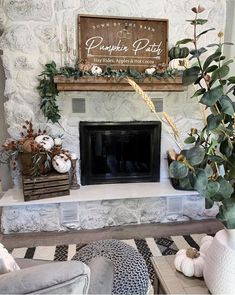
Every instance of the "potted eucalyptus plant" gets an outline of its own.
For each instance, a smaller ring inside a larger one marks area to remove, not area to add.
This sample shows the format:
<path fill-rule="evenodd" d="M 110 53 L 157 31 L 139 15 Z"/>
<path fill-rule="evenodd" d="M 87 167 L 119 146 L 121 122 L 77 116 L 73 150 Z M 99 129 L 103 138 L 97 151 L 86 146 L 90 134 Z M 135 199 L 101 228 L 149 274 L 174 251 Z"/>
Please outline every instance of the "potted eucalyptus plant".
<path fill-rule="evenodd" d="M 206 198 L 206 202 L 207 208 L 212 206 L 216 201 L 219 205 L 219 211 L 217 218 L 223 222 L 225 229 L 217 233 L 213 241 L 207 254 L 204 270 L 204 277 L 207 285 L 212 293 L 234 293 L 235 287 L 235 263 L 231 263 L 231 261 L 235 262 L 235 218 L 235 103 L 232 99 L 235 94 L 235 76 L 230 76 L 230 64 L 234 60 L 227 60 L 223 53 L 225 45 L 232 45 L 231 43 L 223 42 L 223 32 L 218 33 L 218 42 L 202 47 L 198 47 L 198 41 L 204 34 L 211 34 L 212 28 L 204 30 L 200 28 L 207 23 L 207 19 L 201 18 L 201 15 L 205 9 L 200 6 L 192 8 L 194 15 L 194 19 L 188 20 L 193 27 L 193 37 L 178 41 L 176 45 L 183 45 L 187 44 L 190 49 L 190 59 L 193 66 L 183 71 L 183 84 L 188 85 L 193 84 L 199 86 L 191 98 L 198 99 L 200 104 L 204 106 L 208 113 L 205 126 L 201 131 L 192 128 L 185 143 L 191 144 L 189 148 L 181 151 L 171 163 L 169 167 L 169 175 L 179 180 L 180 184 L 183 188 L 193 188 Z M 227 265 L 229 261 L 231 265 Z"/>

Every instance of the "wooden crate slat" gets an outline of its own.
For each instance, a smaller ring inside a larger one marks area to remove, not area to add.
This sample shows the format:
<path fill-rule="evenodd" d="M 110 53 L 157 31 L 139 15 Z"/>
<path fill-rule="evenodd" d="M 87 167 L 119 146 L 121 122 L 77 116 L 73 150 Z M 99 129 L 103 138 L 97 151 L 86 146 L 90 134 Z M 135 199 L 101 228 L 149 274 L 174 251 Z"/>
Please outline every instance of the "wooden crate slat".
<path fill-rule="evenodd" d="M 55 174 L 49 175 L 43 175 L 45 176 L 36 177 L 32 178 L 27 176 L 23 176 L 23 180 L 25 184 L 28 183 L 42 182 L 46 182 L 50 180 L 61 180 L 59 179 L 63 180 L 64 178 L 64 180 L 68 179 L 68 173 L 63 174 L 59 174 L 59 172 L 56 176 Z"/>
<path fill-rule="evenodd" d="M 64 190 L 64 191 L 53 193 L 48 193 L 36 195 L 25 196 L 25 201 L 30 201 L 42 199 L 56 197 L 65 196 L 70 194 L 69 190 Z"/>
<path fill-rule="evenodd" d="M 26 176 L 23 176 L 23 186 L 24 200 L 26 201 L 37 200 L 47 198 L 57 197 L 67 195 L 69 195 L 69 190 L 70 186 L 69 175 L 68 173 L 63 174 L 55 173 L 50 173 L 52 174 L 45 175 L 38 177 L 31 178 Z"/>
<path fill-rule="evenodd" d="M 56 188 L 54 187 L 38 189 L 27 190 L 25 191 L 24 192 L 25 195 L 30 195 L 30 194 L 34 195 L 52 192 L 57 192 L 69 189 L 69 185 L 65 185 L 61 186 L 57 186 Z"/>
<path fill-rule="evenodd" d="M 64 185 L 69 185 L 69 180 L 60 180 L 62 181 L 58 181 L 48 182 L 50 181 L 45 182 L 33 183 L 34 184 L 30 183 L 24 184 L 24 190 L 38 189 L 43 188 L 59 186 Z"/>

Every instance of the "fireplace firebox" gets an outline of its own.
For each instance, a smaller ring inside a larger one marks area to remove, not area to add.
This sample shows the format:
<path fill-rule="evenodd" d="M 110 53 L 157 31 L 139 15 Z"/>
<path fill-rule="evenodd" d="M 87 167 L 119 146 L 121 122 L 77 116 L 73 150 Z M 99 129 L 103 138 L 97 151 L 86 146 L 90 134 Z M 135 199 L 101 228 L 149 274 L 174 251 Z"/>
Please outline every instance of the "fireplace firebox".
<path fill-rule="evenodd" d="M 161 135 L 161 122 L 157 121 L 152 122 L 141 122 L 80 122 L 80 144 L 81 166 L 81 181 L 82 185 L 129 182 L 158 182 L 160 178 L 160 157 Z"/>

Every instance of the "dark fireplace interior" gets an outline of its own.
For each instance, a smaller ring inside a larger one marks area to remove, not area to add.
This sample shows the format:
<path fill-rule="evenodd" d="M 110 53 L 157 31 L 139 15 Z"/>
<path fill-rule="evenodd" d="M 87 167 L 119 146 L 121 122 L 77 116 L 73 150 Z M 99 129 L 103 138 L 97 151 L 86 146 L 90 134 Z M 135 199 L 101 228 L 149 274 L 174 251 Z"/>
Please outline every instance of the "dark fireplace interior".
<path fill-rule="evenodd" d="M 80 143 L 81 165 L 81 181 L 82 185 L 111 183 L 136 182 L 157 182 L 160 178 L 160 157 L 161 135 L 161 123 L 157 121 L 153 122 L 80 122 Z"/>

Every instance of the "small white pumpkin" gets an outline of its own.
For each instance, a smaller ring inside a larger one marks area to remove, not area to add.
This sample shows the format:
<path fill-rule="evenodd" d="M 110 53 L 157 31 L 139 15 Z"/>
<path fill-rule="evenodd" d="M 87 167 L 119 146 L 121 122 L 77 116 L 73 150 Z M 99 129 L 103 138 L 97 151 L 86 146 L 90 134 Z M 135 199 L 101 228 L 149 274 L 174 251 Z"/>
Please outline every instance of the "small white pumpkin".
<path fill-rule="evenodd" d="M 152 75 L 156 70 L 156 68 L 152 67 L 150 68 L 145 69 L 145 73 L 148 75 Z"/>
<path fill-rule="evenodd" d="M 200 252 L 206 254 L 206 253 L 210 246 L 213 240 L 213 237 L 211 236 L 206 235 L 208 236 L 203 237 L 200 242 Z"/>
<path fill-rule="evenodd" d="M 53 157 L 52 162 L 53 167 L 57 172 L 61 173 L 65 173 L 69 171 L 71 167 L 71 162 L 67 155 L 63 154 L 60 154 Z"/>
<path fill-rule="evenodd" d="M 54 141 L 52 137 L 47 135 L 40 135 L 36 137 L 35 140 L 38 144 L 39 144 L 46 150 L 51 150 L 49 149 L 53 148 L 54 144 Z"/>
<path fill-rule="evenodd" d="M 102 74 L 102 69 L 99 67 L 95 65 L 94 64 L 91 68 L 91 71 L 92 75 L 97 76 Z"/>
<path fill-rule="evenodd" d="M 177 58 L 172 60 L 171 60 L 168 65 L 168 68 L 174 70 L 172 69 L 181 70 L 186 70 L 184 69 L 189 68 L 189 63 L 188 59 L 184 58 Z"/>
<path fill-rule="evenodd" d="M 185 276 L 190 277 L 194 276 L 197 277 L 202 277 L 203 275 L 204 255 L 195 249 L 194 248 L 190 248 L 188 249 L 182 249 L 177 252 L 176 255 L 174 262 L 175 267 L 178 271 L 182 272 Z"/>

